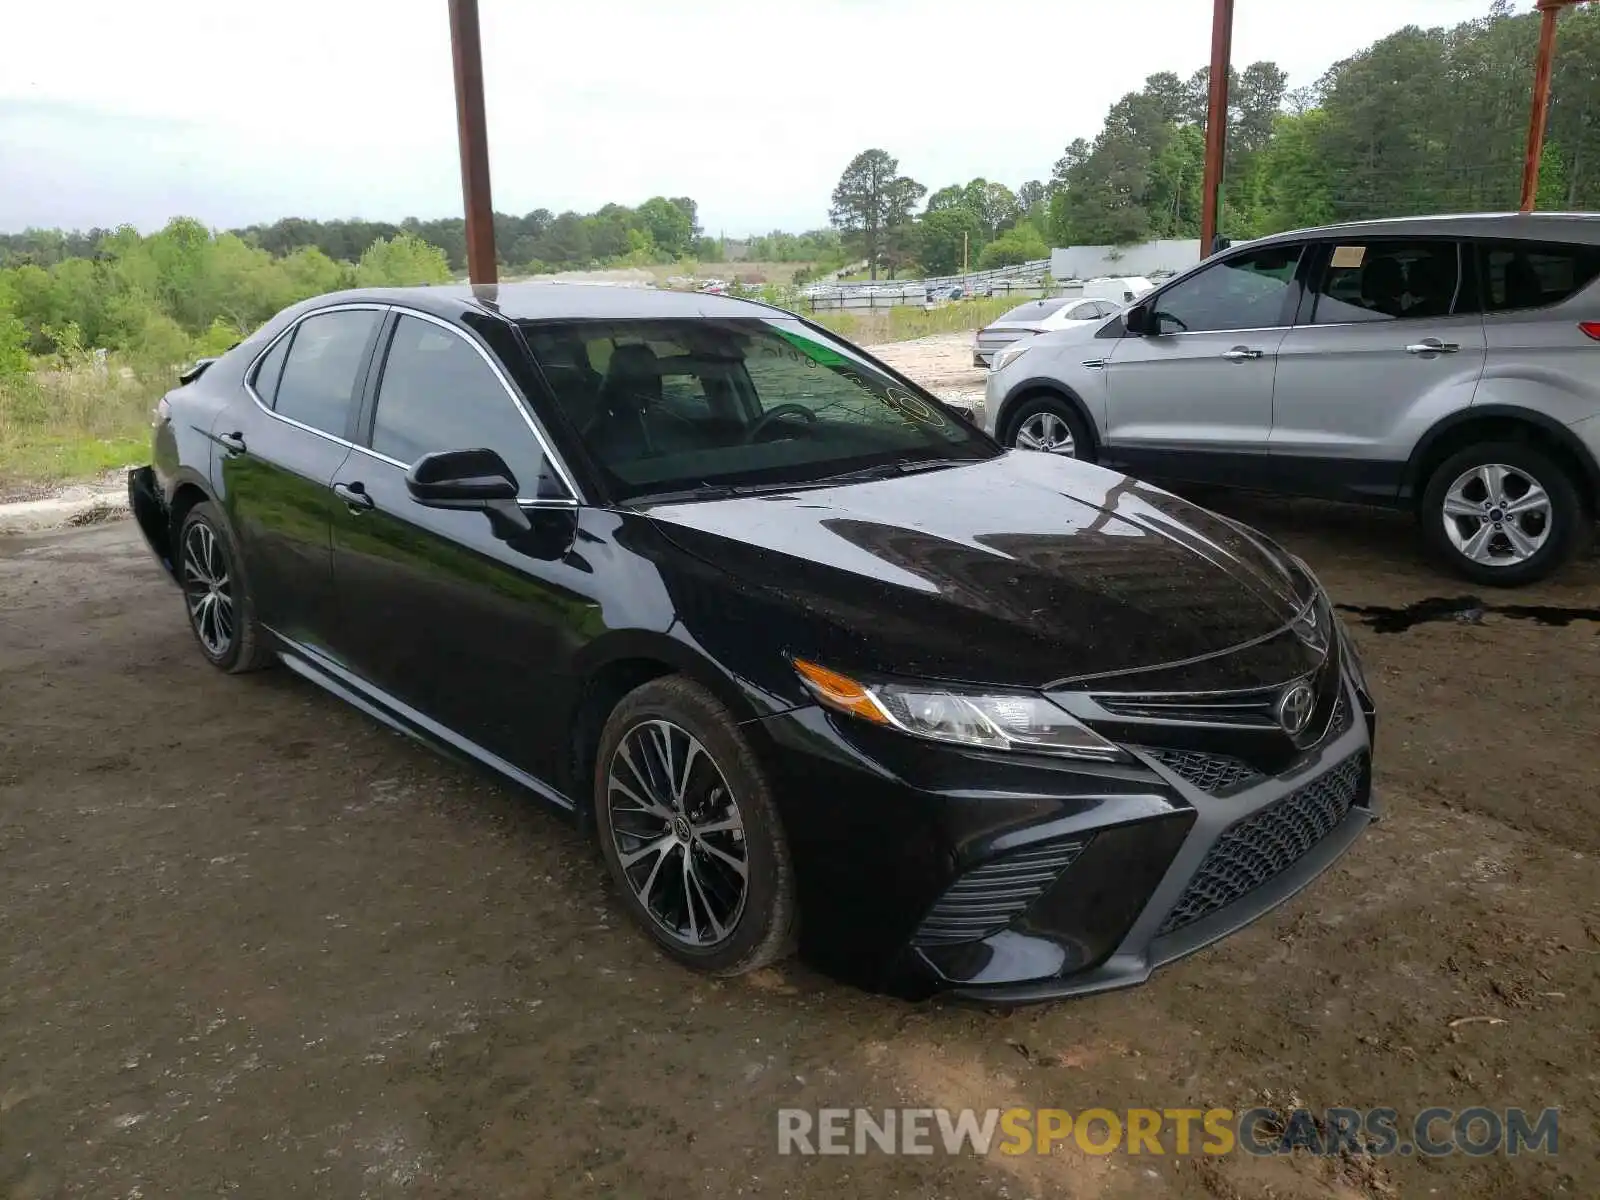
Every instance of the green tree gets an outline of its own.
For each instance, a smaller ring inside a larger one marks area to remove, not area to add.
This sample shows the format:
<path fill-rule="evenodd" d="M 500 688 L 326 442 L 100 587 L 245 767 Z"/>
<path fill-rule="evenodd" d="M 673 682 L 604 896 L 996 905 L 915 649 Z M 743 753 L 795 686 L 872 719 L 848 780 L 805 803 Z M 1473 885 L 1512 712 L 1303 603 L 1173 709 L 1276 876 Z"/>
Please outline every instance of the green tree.
<path fill-rule="evenodd" d="M 911 207 L 925 192 L 925 188 L 899 173 L 898 160 L 881 149 L 870 149 L 859 154 L 848 164 L 832 194 L 829 221 L 857 244 L 868 263 L 871 278 L 875 279 L 886 248 L 886 230 L 909 225 Z"/>
<path fill-rule="evenodd" d="M 985 246 L 978 263 L 979 269 L 989 269 L 1006 266 L 1010 266 L 1047 258 L 1051 249 L 1032 225 L 1022 225 L 1007 231 Z"/>
<path fill-rule="evenodd" d="M 441 250 L 410 234 L 400 233 L 391 238 L 373 242 L 362 255 L 355 268 L 355 284 L 365 287 L 410 286 L 450 282 L 452 274 L 447 258 Z"/>
<path fill-rule="evenodd" d="M 918 224 L 918 260 L 925 272 L 936 275 L 954 274 L 962 268 L 964 253 L 975 256 L 981 247 L 982 227 L 976 215 L 963 206 L 940 208 L 924 216 Z"/>

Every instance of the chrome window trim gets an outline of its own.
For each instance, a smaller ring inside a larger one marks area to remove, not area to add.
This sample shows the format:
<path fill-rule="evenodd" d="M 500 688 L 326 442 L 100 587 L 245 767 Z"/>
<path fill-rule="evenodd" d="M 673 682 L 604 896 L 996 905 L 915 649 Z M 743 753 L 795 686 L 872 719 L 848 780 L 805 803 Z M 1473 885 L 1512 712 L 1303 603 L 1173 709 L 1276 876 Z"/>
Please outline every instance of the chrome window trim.
<path fill-rule="evenodd" d="M 582 505 L 581 494 L 564 462 L 557 454 L 493 356 L 463 330 L 446 320 L 403 305 L 368 302 L 346 302 L 317 308 L 302 314 L 258 351 L 245 368 L 242 379 L 244 389 L 261 411 L 273 419 L 403 470 L 411 466 L 368 447 L 278 413 L 264 402 L 255 389 L 253 380 L 260 362 L 281 341 L 292 334 L 301 323 L 315 316 L 342 311 L 373 311 L 411 316 L 450 331 L 469 345 L 489 367 L 524 422 L 569 495 L 557 498 L 519 497 L 516 502 L 522 507 L 576 507 Z"/>
<path fill-rule="evenodd" d="M 1173 338 L 1195 336 L 1271 332 L 1296 328 L 1290 325 L 1277 325 L 1262 327 L 1250 327 L 1235 329 L 1174 331 L 1169 333 L 1165 333 L 1141 335 L 1124 335 L 1127 336 L 1139 336 L 1159 338 Z"/>
<path fill-rule="evenodd" d="M 288 325 L 266 344 L 248 363 L 242 375 L 243 388 L 261 411 L 271 418 L 339 445 L 358 450 L 354 443 L 343 437 L 315 427 L 278 413 L 264 402 L 255 389 L 253 381 L 260 363 L 276 345 L 294 332 L 301 323 L 312 316 L 342 311 L 375 311 L 386 314 L 389 305 L 369 302 L 348 302 L 320 308 L 303 314 Z"/>

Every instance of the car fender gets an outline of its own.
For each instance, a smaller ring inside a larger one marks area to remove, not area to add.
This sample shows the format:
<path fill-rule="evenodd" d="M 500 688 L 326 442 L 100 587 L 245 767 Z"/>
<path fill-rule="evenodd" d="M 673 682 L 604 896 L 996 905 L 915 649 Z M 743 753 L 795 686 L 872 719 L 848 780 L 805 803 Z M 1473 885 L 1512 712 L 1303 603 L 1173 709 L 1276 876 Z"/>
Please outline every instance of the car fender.
<path fill-rule="evenodd" d="M 1434 423 L 1418 441 L 1407 464 L 1406 495 L 1415 496 L 1427 485 L 1422 473 L 1439 442 L 1453 431 L 1471 422 L 1499 418 L 1518 422 L 1537 428 L 1573 456 L 1583 469 L 1589 496 L 1600 498 L 1600 466 L 1583 442 L 1570 427 L 1542 411 L 1504 403 L 1475 404 L 1453 412 Z"/>
<path fill-rule="evenodd" d="M 994 428 L 996 439 L 1002 439 L 1006 425 L 1020 398 L 1031 393 L 1050 392 L 1070 405 L 1077 411 L 1098 442 L 1100 438 L 1102 425 L 1077 389 L 1057 376 L 1033 374 L 1010 386 L 997 412 Z"/>

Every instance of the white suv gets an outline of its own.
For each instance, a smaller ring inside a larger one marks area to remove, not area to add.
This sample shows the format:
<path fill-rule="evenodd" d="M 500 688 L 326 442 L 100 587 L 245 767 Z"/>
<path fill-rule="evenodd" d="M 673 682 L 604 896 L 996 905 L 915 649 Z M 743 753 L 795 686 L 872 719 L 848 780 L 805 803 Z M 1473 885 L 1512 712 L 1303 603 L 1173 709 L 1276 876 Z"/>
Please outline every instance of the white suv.
<path fill-rule="evenodd" d="M 1116 318 L 1019 342 L 996 355 L 986 392 L 985 427 L 1008 446 L 1079 456 L 1156 479 L 1237 486 L 1419 510 L 1430 542 L 1461 574 L 1481 583 L 1513 585 L 1544 577 L 1588 542 L 1600 491 L 1600 214 L 1515 214 L 1374 221 L 1293 232 L 1237 245 L 1168 281 Z"/>

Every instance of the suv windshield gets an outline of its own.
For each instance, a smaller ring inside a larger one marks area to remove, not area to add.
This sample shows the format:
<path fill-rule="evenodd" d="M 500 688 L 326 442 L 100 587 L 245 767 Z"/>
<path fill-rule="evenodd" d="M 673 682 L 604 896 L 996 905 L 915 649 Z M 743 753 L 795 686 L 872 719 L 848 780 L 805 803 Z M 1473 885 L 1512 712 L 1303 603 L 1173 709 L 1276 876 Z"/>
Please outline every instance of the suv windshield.
<path fill-rule="evenodd" d="M 986 437 L 913 386 L 891 376 L 843 343 L 793 318 L 533 322 L 521 326 L 562 410 L 619 501 L 657 493 L 756 485 L 801 485 L 872 468 L 898 469 L 902 464 L 987 459 L 1001 452 Z"/>

